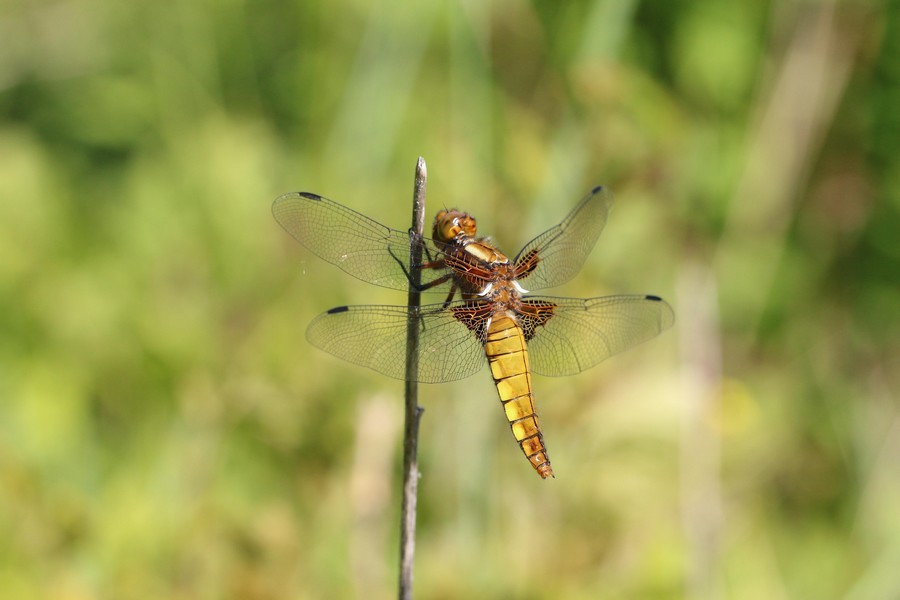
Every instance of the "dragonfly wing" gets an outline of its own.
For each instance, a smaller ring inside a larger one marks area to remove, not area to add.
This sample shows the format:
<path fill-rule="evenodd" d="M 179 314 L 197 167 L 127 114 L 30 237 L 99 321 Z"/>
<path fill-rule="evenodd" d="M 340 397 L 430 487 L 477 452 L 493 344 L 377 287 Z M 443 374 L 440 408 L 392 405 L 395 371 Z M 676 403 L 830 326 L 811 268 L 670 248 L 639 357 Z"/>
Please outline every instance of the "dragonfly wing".
<path fill-rule="evenodd" d="M 468 325 L 461 323 L 458 313 L 468 311 L 466 302 L 459 301 L 447 304 L 434 304 L 417 307 L 387 306 L 342 306 L 321 314 L 312 321 L 307 330 L 307 338 L 314 346 L 352 363 L 366 367 L 393 378 L 406 380 L 407 326 L 413 320 L 419 332 L 419 354 L 417 382 L 436 383 L 458 380 L 470 376 L 482 368 L 486 361 L 482 345 Z"/>
<path fill-rule="evenodd" d="M 522 311 L 519 316 L 525 333 L 533 371 L 539 375 L 562 376 L 578 373 L 599 363 L 609 357 L 654 337 L 674 324 L 674 314 L 670 306 L 659 297 L 647 295 L 620 295 L 583 299 L 532 296 L 523 299 Z"/>
<path fill-rule="evenodd" d="M 586 195 L 561 223 L 541 234 L 524 246 L 514 261 L 519 272 L 519 279 L 524 287 L 533 290 L 558 286 L 569 280 L 579 271 L 595 244 L 607 222 L 608 216 L 613 203 L 612 195 L 605 187 L 599 186 Z"/>
<path fill-rule="evenodd" d="M 272 208 L 273 214 L 278 223 L 299 242 L 322 259 L 337 266 L 354 277 L 387 288 L 407 290 L 409 285 L 411 239 L 409 233 L 389 228 L 363 215 L 329 199 L 307 192 L 292 192 L 281 196 L 274 201 Z M 423 261 L 433 261 L 443 255 L 430 239 L 423 239 Z M 423 270 L 422 284 L 442 276 L 444 271 L 440 269 Z M 426 291 L 447 292 L 451 283 L 449 279 L 442 284 L 431 287 Z"/>

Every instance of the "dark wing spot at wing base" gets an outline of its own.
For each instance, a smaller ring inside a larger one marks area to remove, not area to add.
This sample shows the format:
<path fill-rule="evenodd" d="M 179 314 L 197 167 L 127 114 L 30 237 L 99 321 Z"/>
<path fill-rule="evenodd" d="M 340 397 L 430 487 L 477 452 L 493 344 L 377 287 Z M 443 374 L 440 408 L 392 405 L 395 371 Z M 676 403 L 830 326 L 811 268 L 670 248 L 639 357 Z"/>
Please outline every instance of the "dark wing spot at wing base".
<path fill-rule="evenodd" d="M 601 185 L 597 185 L 599 186 L 594 187 L 591 192 L 592 194 L 596 194 L 600 192 L 603 188 L 603 186 Z"/>
<path fill-rule="evenodd" d="M 662 302 L 662 298 L 659 297 L 654 295 L 646 295 L 645 298 L 646 300 Z"/>
<path fill-rule="evenodd" d="M 327 314 L 335 314 L 339 313 L 346 312 L 349 310 L 349 306 L 340 306 L 331 309 L 327 311 Z"/>
<path fill-rule="evenodd" d="M 317 194 L 309 192 L 299 192 L 299 195 L 306 198 L 313 200 L 319 201 L 323 200 L 321 196 Z"/>

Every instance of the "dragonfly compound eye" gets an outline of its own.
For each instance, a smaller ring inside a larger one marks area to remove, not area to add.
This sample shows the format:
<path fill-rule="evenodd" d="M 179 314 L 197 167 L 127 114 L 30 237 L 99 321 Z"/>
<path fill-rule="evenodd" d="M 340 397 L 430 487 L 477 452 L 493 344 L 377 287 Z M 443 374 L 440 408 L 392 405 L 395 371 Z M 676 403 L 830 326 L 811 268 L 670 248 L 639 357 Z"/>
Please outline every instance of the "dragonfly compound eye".
<path fill-rule="evenodd" d="M 475 220 L 469 214 L 454 210 L 447 211 L 443 210 L 437 213 L 433 229 L 433 237 L 438 240 L 445 242 L 452 242 L 462 234 L 469 237 L 474 236 L 476 229 Z"/>
<path fill-rule="evenodd" d="M 476 219 L 465 213 L 461 213 L 457 220 L 459 229 L 468 237 L 474 237 L 477 230 Z"/>

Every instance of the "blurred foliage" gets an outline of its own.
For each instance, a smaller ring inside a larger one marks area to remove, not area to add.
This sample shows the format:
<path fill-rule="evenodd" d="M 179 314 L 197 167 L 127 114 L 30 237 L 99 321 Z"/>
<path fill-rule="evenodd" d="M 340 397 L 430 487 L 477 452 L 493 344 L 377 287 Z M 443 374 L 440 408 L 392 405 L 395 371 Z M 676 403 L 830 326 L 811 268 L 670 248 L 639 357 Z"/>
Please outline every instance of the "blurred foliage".
<path fill-rule="evenodd" d="M 270 217 L 269 204 L 277 194 L 299 189 L 319 192 L 397 228 L 406 228 L 416 156 L 429 160 L 429 205 L 464 207 L 509 253 L 556 221 L 594 184 L 609 184 L 619 199 L 608 227 L 580 278 L 559 292 L 573 296 L 648 291 L 671 299 L 679 319 L 675 329 L 641 348 L 576 377 L 535 382 L 557 480 L 540 482 L 513 443 L 487 375 L 423 389 L 422 468 L 416 590 L 422 598 L 900 598 L 900 405 L 900 4 L 874 0 L 717 3 L 628 1 L 518 2 L 115 2 L 108 0 L 7 0 L 0 13 L 0 598 L 381 598 L 395 595 L 402 385 L 320 354 L 305 344 L 303 328 L 315 314 L 339 303 L 403 303 L 404 296 L 354 281 L 294 244 Z"/>

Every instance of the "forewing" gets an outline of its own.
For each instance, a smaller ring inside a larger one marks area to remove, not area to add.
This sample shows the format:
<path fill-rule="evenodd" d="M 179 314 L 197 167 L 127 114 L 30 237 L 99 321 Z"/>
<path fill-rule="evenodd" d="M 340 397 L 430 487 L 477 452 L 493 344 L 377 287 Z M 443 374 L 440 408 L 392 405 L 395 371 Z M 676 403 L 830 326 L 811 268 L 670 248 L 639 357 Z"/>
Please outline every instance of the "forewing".
<path fill-rule="evenodd" d="M 521 320 L 526 337 L 533 373 L 549 376 L 563 376 L 578 373 L 599 363 L 609 357 L 651 339 L 674 324 L 674 312 L 665 301 L 655 296 L 643 295 L 621 295 L 584 299 L 533 296 L 523 299 L 524 305 Z"/>
<path fill-rule="evenodd" d="M 468 312 L 467 302 L 458 301 L 447 304 L 434 304 L 417 307 L 387 306 L 346 306 L 333 309 L 316 317 L 307 328 L 307 338 L 311 344 L 344 360 L 366 367 L 393 378 L 406 380 L 407 327 L 410 320 L 414 321 L 419 333 L 418 375 L 415 380 L 425 383 L 437 383 L 458 380 L 472 375 L 484 366 L 485 358 L 482 345 L 473 332 L 454 315 L 454 310 Z"/>
<path fill-rule="evenodd" d="M 410 269 L 409 260 L 411 242 L 409 233 L 392 229 L 329 199 L 307 192 L 293 192 L 281 196 L 274 201 L 272 209 L 276 221 L 301 244 L 321 258 L 337 266 L 354 277 L 384 287 L 402 290 L 408 290 Z M 421 243 L 423 247 L 423 261 L 437 261 L 442 255 L 431 240 L 425 238 Z M 447 272 L 441 268 L 422 271 L 422 283 L 426 284 Z M 449 279 L 442 284 L 433 286 L 424 291 L 446 293 L 450 285 Z"/>
<path fill-rule="evenodd" d="M 599 186 L 591 191 L 569 214 L 562 222 L 533 239 L 520 251 L 515 260 L 516 266 L 527 271 L 520 271 L 519 279 L 525 288 L 532 290 L 558 286 L 569 280 L 579 271 L 595 244 L 606 224 L 613 201 L 611 193 L 605 187 Z"/>

